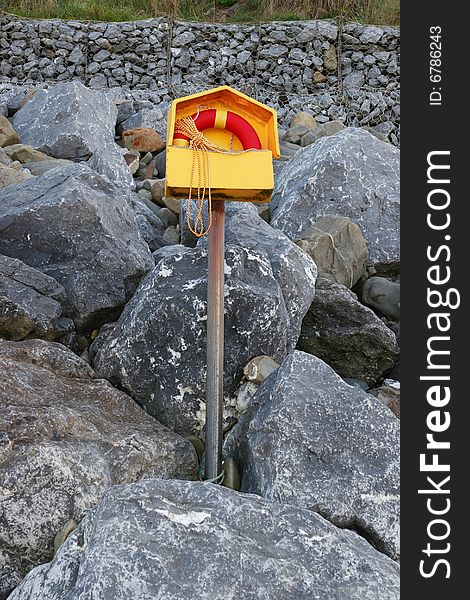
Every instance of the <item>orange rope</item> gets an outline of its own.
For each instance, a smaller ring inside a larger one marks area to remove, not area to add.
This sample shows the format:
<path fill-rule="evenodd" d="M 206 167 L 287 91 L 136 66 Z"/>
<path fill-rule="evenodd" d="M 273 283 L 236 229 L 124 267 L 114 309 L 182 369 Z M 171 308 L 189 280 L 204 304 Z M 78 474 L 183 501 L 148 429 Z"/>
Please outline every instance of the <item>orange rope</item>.
<path fill-rule="evenodd" d="M 234 152 L 219 145 L 206 138 L 203 133 L 198 130 L 192 117 L 188 116 L 177 120 L 175 126 L 174 133 L 183 135 L 189 138 L 189 147 L 193 152 L 188 199 L 187 202 L 187 224 L 190 231 L 197 237 L 201 237 L 209 232 L 212 224 L 212 200 L 210 182 L 210 173 L 209 152 L 215 152 L 220 154 L 237 155 L 251 151 L 247 150 Z M 197 213 L 194 223 L 194 227 L 191 223 L 191 204 L 193 189 L 194 174 L 196 169 L 198 178 L 197 197 Z M 203 212 L 204 202 L 206 199 L 206 191 L 207 195 L 209 218 L 209 222 L 207 227 L 205 227 Z"/>

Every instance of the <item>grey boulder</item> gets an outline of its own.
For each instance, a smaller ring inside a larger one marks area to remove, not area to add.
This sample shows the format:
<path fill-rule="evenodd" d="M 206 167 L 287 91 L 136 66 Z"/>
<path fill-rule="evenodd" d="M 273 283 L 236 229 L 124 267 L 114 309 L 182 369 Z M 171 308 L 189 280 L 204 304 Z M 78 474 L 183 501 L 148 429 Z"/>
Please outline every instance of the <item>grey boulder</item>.
<path fill-rule="evenodd" d="M 56 169 L 38 177 L 0 191 L 0 252 L 20 260 L 54 278 L 64 287 L 67 295 L 67 310 L 80 330 L 92 329 L 116 315 L 133 294 L 142 278 L 153 266 L 153 260 L 148 246 L 140 235 L 130 203 L 121 189 L 82 164 Z"/>
<path fill-rule="evenodd" d="M 160 136 L 165 140 L 167 121 L 167 111 L 161 107 L 153 106 L 155 107 L 145 107 L 128 118 L 119 124 L 117 128 L 118 133 L 131 129 L 137 128 L 139 127 L 155 129 Z"/>
<path fill-rule="evenodd" d="M 117 144 L 113 143 L 96 150 L 87 162 L 87 164 L 91 169 L 107 178 L 114 183 L 127 189 L 135 187 L 134 179 L 127 163 L 120 148 Z"/>
<path fill-rule="evenodd" d="M 233 202 L 226 205 L 225 243 L 238 245 L 246 250 L 261 253 L 269 260 L 275 278 L 279 283 L 288 313 L 290 335 L 295 339 L 299 337 L 302 320 L 314 299 L 317 269 L 313 260 L 303 252 L 286 236 L 278 230 L 273 228 L 260 217 L 255 205 L 248 203 L 239 203 Z M 206 244 L 206 237 L 199 243 Z"/>
<path fill-rule="evenodd" d="M 364 380 L 370 384 L 374 383 L 391 370 L 398 360 L 399 350 L 395 334 L 374 312 L 360 303 L 354 293 L 343 286 L 320 277 L 317 281 L 315 298 L 302 324 L 302 329 L 298 344 L 299 349 L 319 357 L 331 366 L 342 377 Z"/>
<path fill-rule="evenodd" d="M 149 207 L 144 201 L 143 197 L 136 194 L 132 194 L 130 203 L 134 213 L 134 218 L 135 222 L 138 227 L 143 238 L 149 247 L 150 251 L 152 252 L 168 244 L 163 237 L 165 232 L 165 226 L 161 220 Z"/>
<path fill-rule="evenodd" d="M 0 369 L 4 377 L 0 392 L 0 437 L 4 451 L 0 455 L 0 479 L 2 483 L 0 495 L 0 561 L 2 568 L 0 579 L 0 598 L 9 592 L 31 568 L 52 559 L 54 536 L 71 518 L 78 522 L 93 508 L 111 485 L 147 478 L 191 478 L 198 464 L 192 444 L 165 428 L 139 408 L 133 400 L 97 376 L 88 364 L 59 344 L 37 340 L 24 342 L 0 342 Z"/>
<path fill-rule="evenodd" d="M 113 102 L 97 91 L 86 88 L 78 79 L 55 85 L 37 92 L 31 100 L 16 113 L 13 119 L 14 126 L 23 144 L 28 144 L 52 157 L 68 159 L 78 159 L 87 158 L 96 151 L 114 142 L 114 132 L 117 115 L 117 109 Z"/>
<path fill-rule="evenodd" d="M 364 284 L 362 288 L 362 299 L 364 303 L 374 308 L 382 314 L 396 321 L 400 321 L 400 283 L 395 281 L 391 281 L 383 277 L 370 277 Z"/>
<path fill-rule="evenodd" d="M 344 382 L 331 368 L 318 358 L 296 350 L 265 380 L 225 442 L 225 454 L 235 459 L 242 472 L 242 491 L 258 494 L 268 499 L 290 504 L 316 512 L 339 527 L 355 529 L 378 549 L 395 559 L 399 556 L 399 422 L 390 410 L 369 394 Z"/>
<path fill-rule="evenodd" d="M 350 600 L 399 600 L 399 566 L 376 551 L 355 533 L 336 528 L 316 514 L 235 492 L 226 488 L 195 482 L 144 481 L 136 484 L 115 487 L 106 494 L 96 511 L 88 516 L 68 539 L 52 562 L 33 570 L 13 593 L 9 600 L 62 600 L 69 598 L 112 600 L 225 600 L 236 596 L 248 600 L 267 598 L 305 600 L 343 598 Z"/>
<path fill-rule="evenodd" d="M 239 245 L 247 251 L 263 254 L 270 263 L 274 277 L 279 282 L 288 312 L 289 326 L 293 338 L 298 338 L 302 320 L 314 298 L 317 269 L 314 261 L 301 250 L 282 232 L 273 228 L 261 218 L 255 205 L 243 202 L 227 202 L 225 208 L 225 243 Z M 188 245 L 196 245 L 197 239 L 187 228 L 187 202 L 181 202 L 180 227 L 182 243 Z M 208 238 L 204 237 L 199 241 L 199 245 L 206 246 Z M 194 216 L 195 203 L 191 207 Z M 207 218 L 207 206 L 203 215 Z"/>
<path fill-rule="evenodd" d="M 299 145 L 286 141 L 280 139 L 280 154 L 281 154 L 279 162 L 283 162 L 289 160 L 300 150 Z"/>
<path fill-rule="evenodd" d="M 126 391 L 163 423 L 179 432 L 201 434 L 205 423 L 207 250 L 202 246 L 192 249 L 177 245 L 164 248 L 154 253 L 156 265 L 126 306 L 116 326 L 110 334 L 97 337 L 94 346 L 93 366 L 109 380 Z M 290 328 L 291 318 L 279 283 L 274 276 L 272 265 L 264 253 L 227 244 L 225 258 L 225 322 L 224 413 L 225 427 L 233 422 L 232 400 L 246 364 L 253 357 L 266 353 L 278 362 L 296 345 L 298 334 Z"/>
<path fill-rule="evenodd" d="M 300 149 L 280 173 L 276 181 L 271 203 L 272 215 L 271 225 L 282 230 L 291 239 L 299 238 L 300 234 L 329 213 L 348 217 L 359 226 L 368 243 L 370 261 L 374 264 L 387 266 L 399 262 L 399 150 L 390 144 L 382 142 L 369 133 L 358 128 L 347 128 L 334 135 L 321 138 L 313 145 Z"/>
<path fill-rule="evenodd" d="M 65 299 L 65 290 L 56 280 L 14 258 L 0 255 L 0 336 L 12 340 L 21 340 L 27 338 L 42 338 L 54 341 L 73 329 L 73 322 L 63 316 L 62 305 Z"/>

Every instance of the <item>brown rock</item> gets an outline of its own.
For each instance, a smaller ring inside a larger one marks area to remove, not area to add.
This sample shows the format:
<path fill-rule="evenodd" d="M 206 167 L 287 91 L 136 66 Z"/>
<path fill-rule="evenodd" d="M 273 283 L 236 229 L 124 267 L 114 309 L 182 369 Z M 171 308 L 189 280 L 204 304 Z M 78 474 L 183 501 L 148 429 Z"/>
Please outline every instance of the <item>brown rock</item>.
<path fill-rule="evenodd" d="M 128 166 L 131 173 L 131 174 L 135 174 L 139 168 L 140 163 L 138 154 L 131 152 L 129 152 L 123 155 L 123 156 Z"/>
<path fill-rule="evenodd" d="M 12 162 L 12 161 L 3 148 L 0 148 L 0 165 L 6 166 L 10 166 Z"/>
<path fill-rule="evenodd" d="M 270 357 L 266 355 L 261 355 L 250 360 L 244 368 L 244 375 L 247 380 L 256 384 L 261 384 L 274 370 L 278 368 L 279 364 Z"/>
<path fill-rule="evenodd" d="M 309 130 L 318 127 L 314 116 L 309 113 L 303 111 L 296 114 L 293 118 L 290 124 L 290 128 L 300 125 L 305 127 Z"/>
<path fill-rule="evenodd" d="M 385 383 L 378 388 L 372 390 L 369 392 L 373 395 L 385 405 L 400 419 L 400 388 L 396 386 Z"/>
<path fill-rule="evenodd" d="M 25 144 L 14 144 L 6 147 L 5 152 L 12 160 L 16 160 L 24 164 L 24 163 L 37 162 L 41 161 L 50 160 L 50 157 L 42 152 L 33 148 L 32 146 Z"/>
<path fill-rule="evenodd" d="M 150 184 L 150 189 L 152 196 L 152 201 L 159 205 L 164 206 L 163 199 L 165 191 L 165 179 L 149 180 Z"/>
<path fill-rule="evenodd" d="M 18 161 L 13 161 L 8 166 L 12 169 L 16 171 L 21 171 L 23 167 L 22 168 L 22 164 Z"/>
<path fill-rule="evenodd" d="M 0 164 L 0 189 L 20 182 L 33 177 L 29 172 L 22 170 L 17 170 L 14 168 Z"/>
<path fill-rule="evenodd" d="M 323 83 L 327 81 L 327 77 L 319 71 L 316 71 L 313 76 L 313 79 L 314 83 Z"/>
<path fill-rule="evenodd" d="M 332 47 L 324 51 L 323 58 L 325 68 L 330 72 L 337 72 L 338 64 L 336 48 Z"/>
<path fill-rule="evenodd" d="M 327 215 L 311 227 L 300 234 L 300 239 L 296 241 L 297 245 L 314 259 L 320 275 L 330 280 L 350 288 L 364 275 L 368 256 L 368 248 L 367 243 L 359 227 L 348 218 L 334 215 Z"/>
<path fill-rule="evenodd" d="M 17 133 L 8 119 L 4 116 L 0 114 L 0 147 L 3 147 L 19 143 L 20 139 Z"/>
<path fill-rule="evenodd" d="M 144 152 L 158 152 L 162 150 L 165 145 L 163 140 L 159 134 L 154 129 L 141 127 L 125 130 L 122 135 L 124 146 L 130 150 L 136 150 Z"/>

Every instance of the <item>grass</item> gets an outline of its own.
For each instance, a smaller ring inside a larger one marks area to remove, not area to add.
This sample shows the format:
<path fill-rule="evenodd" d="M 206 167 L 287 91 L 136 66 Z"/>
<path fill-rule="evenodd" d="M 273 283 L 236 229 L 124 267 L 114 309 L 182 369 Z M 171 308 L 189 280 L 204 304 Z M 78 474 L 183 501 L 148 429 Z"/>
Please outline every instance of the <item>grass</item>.
<path fill-rule="evenodd" d="M 121 21 L 134 20 L 171 14 L 180 19 L 193 20 L 241 22 L 249 22 L 279 20 L 294 20 L 314 18 L 332 18 L 341 16 L 350 21 L 398 26 L 400 19 L 400 0 L 173 0 L 113 0 L 109 2 L 102 0 L 0 0 L 0 10 L 23 16 L 39 18 L 54 18 L 105 21 Z"/>

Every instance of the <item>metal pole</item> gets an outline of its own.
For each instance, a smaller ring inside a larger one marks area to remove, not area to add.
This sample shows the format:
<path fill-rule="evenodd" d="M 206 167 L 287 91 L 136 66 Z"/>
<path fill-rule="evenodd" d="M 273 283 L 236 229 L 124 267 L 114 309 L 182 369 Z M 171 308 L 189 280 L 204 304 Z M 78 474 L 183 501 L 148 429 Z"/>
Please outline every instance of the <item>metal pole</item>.
<path fill-rule="evenodd" d="M 215 479 L 222 473 L 222 440 L 223 386 L 224 360 L 224 224 L 225 212 L 224 201 L 214 201 L 212 205 L 212 225 L 208 234 L 208 291 L 207 314 L 207 368 L 206 391 L 206 443 L 205 466 L 205 479 Z"/>

